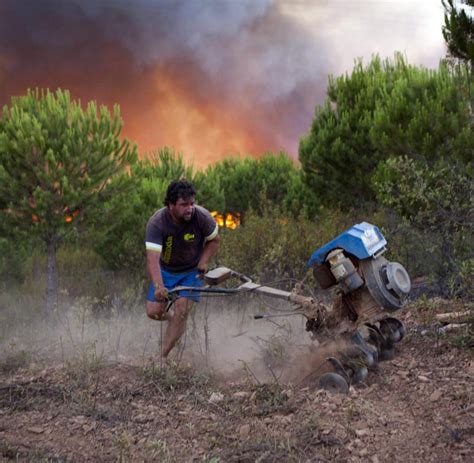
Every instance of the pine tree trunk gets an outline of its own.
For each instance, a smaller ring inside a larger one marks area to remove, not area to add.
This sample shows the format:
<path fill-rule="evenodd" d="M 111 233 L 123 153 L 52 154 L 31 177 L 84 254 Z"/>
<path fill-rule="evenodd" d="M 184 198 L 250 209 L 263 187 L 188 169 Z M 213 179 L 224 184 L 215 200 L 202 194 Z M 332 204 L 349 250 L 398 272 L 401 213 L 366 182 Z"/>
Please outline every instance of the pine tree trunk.
<path fill-rule="evenodd" d="M 47 262 L 46 285 L 46 298 L 45 315 L 47 319 L 51 319 L 53 313 L 57 303 L 58 287 L 58 276 L 56 258 L 56 254 L 57 240 L 53 238 L 48 241 L 47 246 Z"/>

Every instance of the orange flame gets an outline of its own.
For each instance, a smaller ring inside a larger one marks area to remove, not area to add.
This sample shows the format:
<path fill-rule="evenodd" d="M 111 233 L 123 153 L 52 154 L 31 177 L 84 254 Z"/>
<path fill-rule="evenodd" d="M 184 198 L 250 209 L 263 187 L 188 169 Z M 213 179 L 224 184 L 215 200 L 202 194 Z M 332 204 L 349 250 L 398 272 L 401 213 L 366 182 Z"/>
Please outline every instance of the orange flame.
<path fill-rule="evenodd" d="M 79 210 L 77 209 L 71 212 L 67 206 L 64 210 L 65 214 L 65 222 L 69 223 L 73 221 L 74 217 L 75 217 L 79 214 Z"/>
<path fill-rule="evenodd" d="M 219 227 L 228 228 L 233 230 L 240 226 L 241 220 L 240 213 L 234 213 L 230 212 L 224 213 L 220 213 L 216 211 L 210 211 L 211 214 L 215 219 Z"/>

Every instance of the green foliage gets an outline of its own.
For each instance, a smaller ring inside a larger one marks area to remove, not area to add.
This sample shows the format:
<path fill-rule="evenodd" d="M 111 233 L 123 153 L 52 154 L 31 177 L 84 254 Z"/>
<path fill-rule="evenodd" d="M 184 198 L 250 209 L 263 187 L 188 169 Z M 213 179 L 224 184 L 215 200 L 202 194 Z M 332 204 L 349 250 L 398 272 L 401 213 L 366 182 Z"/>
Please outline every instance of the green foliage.
<path fill-rule="evenodd" d="M 3 285 L 7 286 L 13 283 L 21 283 L 24 279 L 24 261 L 31 252 L 32 245 L 25 241 L 20 242 L 12 239 L 0 238 L 0 280 Z"/>
<path fill-rule="evenodd" d="M 237 270 L 263 282 L 268 282 L 283 279 L 300 279 L 305 275 L 306 269 L 305 265 L 313 251 L 318 247 L 324 244 L 352 224 L 350 216 L 336 213 L 329 213 L 319 219 L 318 224 L 303 217 L 293 218 L 272 207 L 264 207 L 264 214 L 258 214 L 252 211 L 248 213 L 244 225 L 236 229 L 223 232 L 223 238 L 217 258 L 218 264 Z"/>
<path fill-rule="evenodd" d="M 12 106 L 3 108 L 3 116 L 0 122 L 0 222 L 3 232 L 13 234 L 18 238 L 18 233 L 26 234 L 30 237 L 35 236 L 45 243 L 58 242 L 72 230 L 74 226 L 86 219 L 92 220 L 99 212 L 101 202 L 124 188 L 127 179 L 124 175 L 118 176 L 122 169 L 135 159 L 136 153 L 126 140 L 120 141 L 119 137 L 122 126 L 118 106 L 112 116 L 105 107 L 98 108 L 92 101 L 84 111 L 78 103 L 71 101 L 69 92 L 59 90 L 55 93 L 37 90 L 29 92 L 24 96 L 12 98 Z M 109 183 L 111 178 L 116 178 L 112 188 Z"/>
<path fill-rule="evenodd" d="M 458 163 L 439 161 L 433 165 L 429 165 L 426 161 L 414 160 L 407 157 L 392 157 L 380 165 L 374 178 L 374 184 L 380 200 L 386 205 L 394 209 L 402 216 L 410 220 L 410 222 L 423 228 L 444 230 L 448 233 L 452 233 L 469 228 L 474 218 L 474 186 L 472 170 Z"/>
<path fill-rule="evenodd" d="M 454 0 L 443 0 L 443 4 L 445 11 L 445 23 L 443 27 L 443 35 L 447 45 L 450 55 L 469 64 L 471 70 L 474 63 L 474 20 L 471 13 L 470 15 L 467 9 L 461 8 L 456 8 L 454 4 Z M 474 0 L 463 0 L 462 3 L 470 8 L 474 7 Z"/>
<path fill-rule="evenodd" d="M 454 0 L 442 0 L 445 11 L 445 23 L 443 27 L 443 35 L 448 48 L 448 54 L 452 59 L 453 68 L 457 77 L 457 83 L 459 90 L 464 96 L 465 100 L 469 102 L 471 115 L 474 107 L 474 81 L 473 77 L 474 65 L 474 19 L 473 14 L 474 0 L 463 0 L 455 5 Z M 458 146 L 454 146 L 454 150 L 458 151 L 461 147 L 470 152 L 470 160 L 472 163 L 472 153 L 474 149 L 472 139 L 472 131 L 473 125 L 471 117 L 471 123 L 469 127 L 469 131 L 464 130 L 464 135 L 459 137 L 460 142 Z"/>
<path fill-rule="evenodd" d="M 295 164 L 284 154 L 280 152 L 277 156 L 269 153 L 258 159 L 248 157 L 243 159 L 237 158 L 227 158 L 206 169 L 205 175 L 216 179 L 220 186 L 223 193 L 223 207 L 217 210 L 224 212 L 230 211 L 244 213 L 250 209 L 260 212 L 263 210 L 262 202 L 281 207 L 294 207 L 295 203 L 299 197 L 301 186 L 299 171 Z"/>
<path fill-rule="evenodd" d="M 450 276 L 448 283 L 448 287 L 452 295 L 456 297 L 464 297 L 470 300 L 474 300 L 474 258 L 472 256 L 458 262 L 458 271 Z"/>
<path fill-rule="evenodd" d="M 424 247 L 432 246 L 432 253 L 440 253 L 441 266 L 438 270 L 437 283 L 445 294 L 468 296 L 473 291 L 469 288 L 472 281 L 472 225 L 474 218 L 474 185 L 472 169 L 461 164 L 442 160 L 432 165 L 424 161 L 410 159 L 406 157 L 393 157 L 380 165 L 374 178 L 374 185 L 381 203 L 391 208 L 422 232 L 431 234 L 432 238 L 424 243 Z"/>
<path fill-rule="evenodd" d="M 437 273 L 443 266 L 443 257 L 439 251 L 440 247 L 440 241 L 439 237 L 435 232 L 431 232 L 427 230 L 421 230 L 412 226 L 408 220 L 401 217 L 393 211 L 386 212 L 380 217 L 370 219 L 376 224 L 381 227 L 383 233 L 389 244 L 386 256 L 389 260 L 402 263 L 407 270 L 412 280 L 418 277 L 424 277 Z"/>
<path fill-rule="evenodd" d="M 198 203 L 210 211 L 218 211 L 220 212 L 225 210 L 225 201 L 224 192 L 222 187 L 220 178 L 216 171 L 209 169 L 206 171 L 197 171 L 192 179 L 198 195 Z"/>
<path fill-rule="evenodd" d="M 351 74 L 329 79 L 328 98 L 322 107 L 318 107 L 309 134 L 301 139 L 299 153 L 303 171 L 303 179 L 308 191 L 312 191 L 319 205 L 339 205 L 345 208 L 362 205 L 375 199 L 371 177 L 379 162 L 393 156 L 423 157 L 433 162 L 447 157 L 469 162 L 474 144 L 470 122 L 469 107 L 458 88 L 456 76 L 442 63 L 436 72 L 408 65 L 402 55 L 396 54 L 394 60 L 382 60 L 375 56 L 366 68 L 361 60 L 357 61 Z"/>

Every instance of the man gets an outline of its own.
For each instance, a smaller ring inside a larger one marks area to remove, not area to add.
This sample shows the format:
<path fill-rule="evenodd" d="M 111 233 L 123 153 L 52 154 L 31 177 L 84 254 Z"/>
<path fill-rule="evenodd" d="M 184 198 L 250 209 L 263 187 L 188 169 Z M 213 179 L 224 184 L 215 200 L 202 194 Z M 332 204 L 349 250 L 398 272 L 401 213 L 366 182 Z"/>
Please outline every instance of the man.
<path fill-rule="evenodd" d="M 169 353 L 183 334 L 186 324 L 186 320 L 194 302 L 199 302 L 199 293 L 183 292 L 173 306 L 174 310 L 166 312 L 168 290 L 178 286 L 188 286 L 201 287 L 203 283 L 199 276 L 207 271 L 208 262 L 217 252 L 220 240 L 217 223 L 207 210 L 194 204 L 196 192 L 192 184 L 184 180 L 175 180 L 168 186 L 165 201 L 165 207 L 155 212 L 148 222 L 146 232 L 147 269 L 151 282 L 146 305 L 146 313 L 151 319 L 168 322 L 163 340 L 161 357 L 165 362 Z"/>

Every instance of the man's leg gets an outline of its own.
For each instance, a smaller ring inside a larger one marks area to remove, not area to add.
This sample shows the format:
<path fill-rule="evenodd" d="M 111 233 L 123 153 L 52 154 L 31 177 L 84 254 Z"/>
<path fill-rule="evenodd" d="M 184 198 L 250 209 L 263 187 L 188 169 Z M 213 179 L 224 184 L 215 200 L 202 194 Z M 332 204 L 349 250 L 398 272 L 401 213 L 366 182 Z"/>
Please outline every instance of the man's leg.
<path fill-rule="evenodd" d="M 154 320 L 159 321 L 170 321 L 172 317 L 172 313 L 166 311 L 166 303 L 160 303 L 152 301 L 147 300 L 146 307 L 146 312 L 148 317 Z M 164 355 L 162 348 L 161 358 L 166 364 L 166 355 Z M 160 362 L 162 367 L 163 367 L 163 362 Z M 166 331 L 168 331 L 168 326 Z"/>
<path fill-rule="evenodd" d="M 193 301 L 185 297 L 184 297 L 177 300 L 174 304 L 174 310 L 172 315 L 168 314 L 168 318 L 165 319 L 169 321 L 168 322 L 162 347 L 162 356 L 165 360 L 170 352 L 171 351 L 183 334 L 185 330 L 187 317 L 193 305 Z"/>
<path fill-rule="evenodd" d="M 153 301 L 147 300 L 146 305 L 146 312 L 148 317 L 154 320 L 162 321 L 170 319 L 170 313 L 166 311 L 166 303 L 161 303 Z"/>
<path fill-rule="evenodd" d="M 173 305 L 172 311 L 166 312 L 166 303 L 157 302 L 154 298 L 154 286 L 150 285 L 147 300 L 146 310 L 149 318 L 160 321 L 168 321 L 162 343 L 161 356 L 165 359 L 181 337 L 185 330 L 187 317 L 193 305 L 193 299 L 199 300 L 196 294 L 178 298 Z M 202 286 L 202 281 L 196 279 L 198 272 L 192 271 L 185 274 L 171 274 L 162 270 L 162 275 L 165 285 L 168 289 L 173 288 L 179 285 L 184 286 Z"/>

